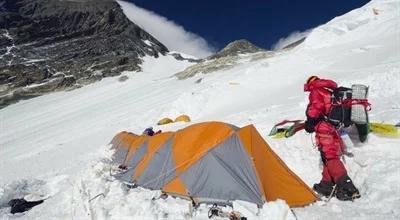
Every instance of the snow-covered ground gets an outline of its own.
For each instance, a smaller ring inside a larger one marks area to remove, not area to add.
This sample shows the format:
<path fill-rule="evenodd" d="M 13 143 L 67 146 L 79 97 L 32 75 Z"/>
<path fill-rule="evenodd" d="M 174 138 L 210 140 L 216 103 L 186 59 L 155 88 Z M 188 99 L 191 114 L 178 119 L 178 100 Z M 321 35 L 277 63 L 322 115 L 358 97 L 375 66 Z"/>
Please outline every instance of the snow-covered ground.
<path fill-rule="evenodd" d="M 189 123 L 178 123 L 161 126 L 154 125 L 160 118 L 167 117 L 174 118 L 181 114 L 188 114 L 194 123 L 211 120 L 225 121 L 240 126 L 254 124 L 278 155 L 310 186 L 320 179 L 319 153 L 313 146 L 313 136 L 302 132 L 289 139 L 271 139 L 267 135 L 273 124 L 284 119 L 303 119 L 308 96 L 303 91 L 303 83 L 308 76 L 313 75 L 333 79 L 343 86 L 349 86 L 354 83 L 362 83 L 370 86 L 371 121 L 399 123 L 400 109 L 400 0 L 382 0 L 372 2 L 313 30 L 303 44 L 291 51 L 280 51 L 275 57 L 253 61 L 245 60 L 227 71 L 220 71 L 179 81 L 171 76 L 192 64 L 166 56 L 158 59 L 145 57 L 142 73 L 123 73 L 130 78 L 122 83 L 117 78 L 109 78 L 73 91 L 55 93 L 20 102 L 0 110 L 0 219 L 207 219 L 208 208 L 202 205 L 192 218 L 188 214 L 189 201 L 179 199 L 151 200 L 161 193 L 140 188 L 129 190 L 109 176 L 108 160 L 111 154 L 108 143 L 117 132 L 125 130 L 140 134 L 148 125 L 164 131 L 180 129 Z M 367 143 L 355 143 L 354 158 L 346 158 L 345 164 L 356 185 L 360 190 L 362 197 L 354 202 L 341 202 L 334 198 L 328 203 L 319 202 L 303 208 L 295 208 L 292 213 L 282 200 L 265 204 L 258 217 L 249 213 L 247 218 L 255 219 L 400 219 L 400 140 L 380 137 L 371 134 Z M 23 214 L 10 215 L 7 203 L 11 198 L 19 197 L 32 192 L 47 195 L 48 199 L 42 204 Z"/>

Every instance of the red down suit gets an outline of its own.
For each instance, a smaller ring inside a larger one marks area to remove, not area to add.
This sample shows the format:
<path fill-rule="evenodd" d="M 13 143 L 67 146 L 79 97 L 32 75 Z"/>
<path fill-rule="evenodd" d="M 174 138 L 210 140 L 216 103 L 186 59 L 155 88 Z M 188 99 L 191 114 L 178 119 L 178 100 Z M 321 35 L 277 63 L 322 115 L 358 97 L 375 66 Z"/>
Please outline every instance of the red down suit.
<path fill-rule="evenodd" d="M 315 126 L 314 129 L 316 133 L 316 140 L 321 156 L 323 162 L 322 181 L 332 182 L 336 183 L 343 175 L 348 174 L 343 164 L 339 158 L 343 152 L 343 143 L 339 134 L 335 127 L 330 123 L 321 119 Z M 337 84 L 333 80 L 318 79 L 304 85 L 304 90 L 310 92 L 309 97 L 309 103 L 306 112 L 307 118 L 320 118 L 328 115 L 332 107 L 332 100 L 331 95 L 333 89 L 337 88 Z"/>

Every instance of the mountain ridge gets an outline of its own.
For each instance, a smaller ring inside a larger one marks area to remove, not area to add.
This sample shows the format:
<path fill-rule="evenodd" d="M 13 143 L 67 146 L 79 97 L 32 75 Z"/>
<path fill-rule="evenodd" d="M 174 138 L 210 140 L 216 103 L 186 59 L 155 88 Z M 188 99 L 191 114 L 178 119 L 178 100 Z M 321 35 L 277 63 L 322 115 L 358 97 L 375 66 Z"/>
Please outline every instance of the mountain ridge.
<path fill-rule="evenodd" d="M 168 48 L 152 36 L 128 19 L 117 2 L 113 0 L 58 0 L 54 1 L 46 0 L 1 0 L 0 5 L 0 61 L 0 108 L 22 99 L 44 94 L 49 92 L 78 87 L 100 80 L 104 77 L 119 75 L 122 71 L 140 71 L 141 57 L 146 56 L 156 57 L 168 53 Z M 37 83 L 41 86 L 26 87 Z"/>
<path fill-rule="evenodd" d="M 206 58 L 201 60 L 198 63 L 188 67 L 184 70 L 175 74 L 178 79 L 186 79 L 194 76 L 201 73 L 206 74 L 221 70 L 227 70 L 231 68 L 238 63 L 239 59 L 247 58 L 253 61 L 261 59 L 270 57 L 274 55 L 274 51 L 269 51 L 263 48 L 257 46 L 245 39 L 242 39 L 233 41 L 228 44 L 222 49 L 216 53 Z"/>
<path fill-rule="evenodd" d="M 230 56 L 234 56 L 243 53 L 253 53 L 262 51 L 266 50 L 262 48 L 255 45 L 248 40 L 246 39 L 238 39 L 240 40 L 236 40 L 229 43 L 222 49 L 215 54 L 208 57 L 206 58 L 209 59 L 214 59 L 222 57 Z"/>

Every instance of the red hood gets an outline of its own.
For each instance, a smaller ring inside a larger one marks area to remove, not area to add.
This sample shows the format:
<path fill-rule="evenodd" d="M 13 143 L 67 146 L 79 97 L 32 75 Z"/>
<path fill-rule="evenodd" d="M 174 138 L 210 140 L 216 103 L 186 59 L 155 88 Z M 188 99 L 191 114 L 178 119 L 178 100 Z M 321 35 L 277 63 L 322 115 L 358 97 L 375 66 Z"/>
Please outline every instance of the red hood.
<path fill-rule="evenodd" d="M 304 84 L 304 89 L 305 93 L 307 90 L 308 92 L 318 88 L 326 88 L 333 89 L 337 88 L 337 84 L 334 81 L 330 80 L 322 79 L 318 79 L 308 84 Z"/>

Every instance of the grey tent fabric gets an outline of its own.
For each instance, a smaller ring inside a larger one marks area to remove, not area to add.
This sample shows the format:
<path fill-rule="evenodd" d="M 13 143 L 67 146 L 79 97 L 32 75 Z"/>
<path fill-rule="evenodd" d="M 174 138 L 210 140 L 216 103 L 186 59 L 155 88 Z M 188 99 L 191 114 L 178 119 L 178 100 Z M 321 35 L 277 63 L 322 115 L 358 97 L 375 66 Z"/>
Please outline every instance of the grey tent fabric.
<path fill-rule="evenodd" d="M 129 169 L 122 173 L 120 173 L 116 175 L 115 174 L 115 178 L 121 181 L 129 183 L 133 182 L 133 177 L 135 169 L 134 168 L 130 168 L 132 169 Z"/>
<path fill-rule="evenodd" d="M 155 153 L 147 166 L 137 181 L 137 184 L 143 187 L 154 189 L 161 189 L 164 185 L 166 183 L 172 180 L 176 176 L 175 171 L 175 165 L 172 159 L 172 148 L 173 136 L 160 148 L 160 150 Z"/>
<path fill-rule="evenodd" d="M 237 200 L 237 199 L 256 203 L 262 205 L 264 201 L 256 175 L 246 151 L 245 150 L 237 135 L 234 134 L 209 152 L 196 163 L 183 173 L 180 177 L 189 191 L 190 195 L 194 197 L 207 198 L 214 198 L 230 200 Z"/>
<path fill-rule="evenodd" d="M 116 149 L 116 153 L 113 156 L 112 160 L 116 163 L 123 163 L 125 159 L 128 152 L 129 146 L 132 142 L 132 141 L 128 143 L 124 143 L 122 139 L 118 139 L 120 140 L 112 140 L 111 142 L 113 145 L 112 149 L 115 149 L 118 145 L 118 149 Z M 128 134 L 135 135 L 132 133 L 128 132 Z M 125 144 L 128 144 L 128 146 L 125 146 Z"/>
<path fill-rule="evenodd" d="M 126 182 L 132 182 L 133 176 L 135 172 L 136 168 L 136 167 L 141 160 L 142 160 L 148 149 L 148 142 L 146 141 L 140 146 L 139 147 L 130 159 L 128 160 L 126 165 L 128 170 L 124 172 L 124 173 L 117 177 L 119 179 Z"/>
<path fill-rule="evenodd" d="M 112 146 L 111 150 L 112 149 L 116 149 L 117 147 L 117 146 L 121 145 L 122 141 L 122 139 L 114 137 L 114 138 L 110 143 Z"/>
<path fill-rule="evenodd" d="M 148 147 L 148 143 L 146 140 L 142 145 L 138 147 L 138 148 L 131 158 L 127 161 L 127 164 L 126 164 L 128 168 L 131 167 L 136 167 L 138 163 L 142 160 L 147 151 Z"/>
<path fill-rule="evenodd" d="M 118 164 L 122 164 L 124 161 L 128 152 L 128 150 L 123 148 L 124 149 L 118 149 L 116 153 L 114 154 L 112 159 L 113 161 L 114 162 Z"/>

